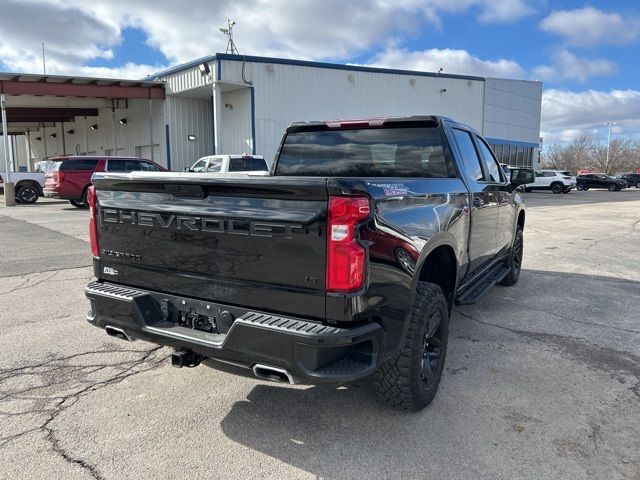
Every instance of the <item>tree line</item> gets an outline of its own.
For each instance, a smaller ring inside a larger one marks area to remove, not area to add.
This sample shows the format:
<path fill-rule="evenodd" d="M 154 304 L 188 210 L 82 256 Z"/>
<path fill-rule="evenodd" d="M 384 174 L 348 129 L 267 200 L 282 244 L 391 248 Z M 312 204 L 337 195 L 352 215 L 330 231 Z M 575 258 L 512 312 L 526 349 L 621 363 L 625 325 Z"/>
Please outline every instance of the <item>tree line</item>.
<path fill-rule="evenodd" d="M 640 168 L 640 140 L 619 137 L 611 139 L 608 159 L 606 142 L 596 141 L 587 136 L 581 136 L 566 144 L 554 144 L 545 148 L 541 155 L 540 168 L 567 170 L 575 173 L 579 170 L 585 170 L 613 175 L 620 173 L 633 172 Z"/>

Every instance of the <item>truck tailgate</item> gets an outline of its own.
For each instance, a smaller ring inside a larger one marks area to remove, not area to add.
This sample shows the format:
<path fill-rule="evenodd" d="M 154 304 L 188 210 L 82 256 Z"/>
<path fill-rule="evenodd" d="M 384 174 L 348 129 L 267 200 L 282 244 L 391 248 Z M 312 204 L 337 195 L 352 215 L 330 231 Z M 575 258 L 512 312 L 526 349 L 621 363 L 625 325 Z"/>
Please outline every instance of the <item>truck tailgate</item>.
<path fill-rule="evenodd" d="M 103 174 L 93 175 L 99 207 L 99 276 L 106 280 L 132 286 L 268 311 L 277 308 L 279 312 L 322 319 L 325 314 L 326 227 L 327 191 L 325 178 L 213 178 L 197 174 Z"/>

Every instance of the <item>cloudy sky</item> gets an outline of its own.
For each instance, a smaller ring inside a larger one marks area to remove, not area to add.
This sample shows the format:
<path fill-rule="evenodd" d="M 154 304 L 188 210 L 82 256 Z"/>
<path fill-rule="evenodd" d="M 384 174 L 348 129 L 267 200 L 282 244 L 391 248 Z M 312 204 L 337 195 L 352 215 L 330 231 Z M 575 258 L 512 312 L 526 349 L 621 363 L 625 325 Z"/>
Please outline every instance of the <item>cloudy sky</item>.
<path fill-rule="evenodd" d="M 604 121 L 616 121 L 615 134 L 640 136 L 640 63 L 637 58 L 640 44 L 640 4 L 635 0 L 604 1 L 494 0 L 235 0 L 143 1 L 137 0 L 0 0 L 0 71 L 42 73 L 41 42 L 46 42 L 47 73 L 140 78 L 161 69 L 224 50 L 227 41 L 218 30 L 229 17 L 237 22 L 235 37 L 240 53 L 434 71 L 442 67 L 444 72 L 540 80 L 544 82 L 542 133 L 546 141 L 569 141 L 581 134 L 604 138 Z"/>

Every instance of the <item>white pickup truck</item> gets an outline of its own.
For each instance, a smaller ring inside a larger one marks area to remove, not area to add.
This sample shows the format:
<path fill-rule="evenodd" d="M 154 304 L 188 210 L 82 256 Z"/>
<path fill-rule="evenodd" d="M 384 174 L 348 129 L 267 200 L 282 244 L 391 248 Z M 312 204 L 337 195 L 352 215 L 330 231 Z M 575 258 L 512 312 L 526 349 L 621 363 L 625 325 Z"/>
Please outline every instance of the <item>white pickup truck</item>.
<path fill-rule="evenodd" d="M 212 173 L 224 175 L 231 173 L 259 176 L 265 176 L 269 175 L 269 168 L 263 156 L 255 155 L 214 155 L 201 158 L 184 171 L 200 173 Z"/>
<path fill-rule="evenodd" d="M 11 172 L 10 179 L 15 187 L 15 198 L 17 203 L 26 204 L 34 204 L 43 194 L 43 190 L 45 179 L 45 172 Z M 0 189 L 4 190 L 4 182 L 7 177 L 6 173 L 0 170 Z"/>

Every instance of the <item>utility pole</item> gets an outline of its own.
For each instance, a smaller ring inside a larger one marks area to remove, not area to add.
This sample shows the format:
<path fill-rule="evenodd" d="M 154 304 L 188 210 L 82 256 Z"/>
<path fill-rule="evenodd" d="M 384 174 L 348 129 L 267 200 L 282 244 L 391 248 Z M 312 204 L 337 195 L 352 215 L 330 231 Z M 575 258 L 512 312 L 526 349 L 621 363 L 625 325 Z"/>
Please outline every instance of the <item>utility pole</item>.
<path fill-rule="evenodd" d="M 13 150 L 9 148 L 9 135 L 5 103 L 5 95 L 3 92 L 0 96 L 0 105 L 2 125 L 3 141 L 3 146 L 5 162 L 5 177 L 3 178 L 4 182 L 4 198 L 6 206 L 15 206 L 15 194 L 14 185 L 11 181 L 11 174 L 9 164 L 13 164 Z"/>
<path fill-rule="evenodd" d="M 607 122 L 604 124 L 608 126 L 607 146 L 606 155 L 606 173 L 608 174 L 609 167 L 610 151 L 611 126 L 616 124 L 616 122 Z"/>

